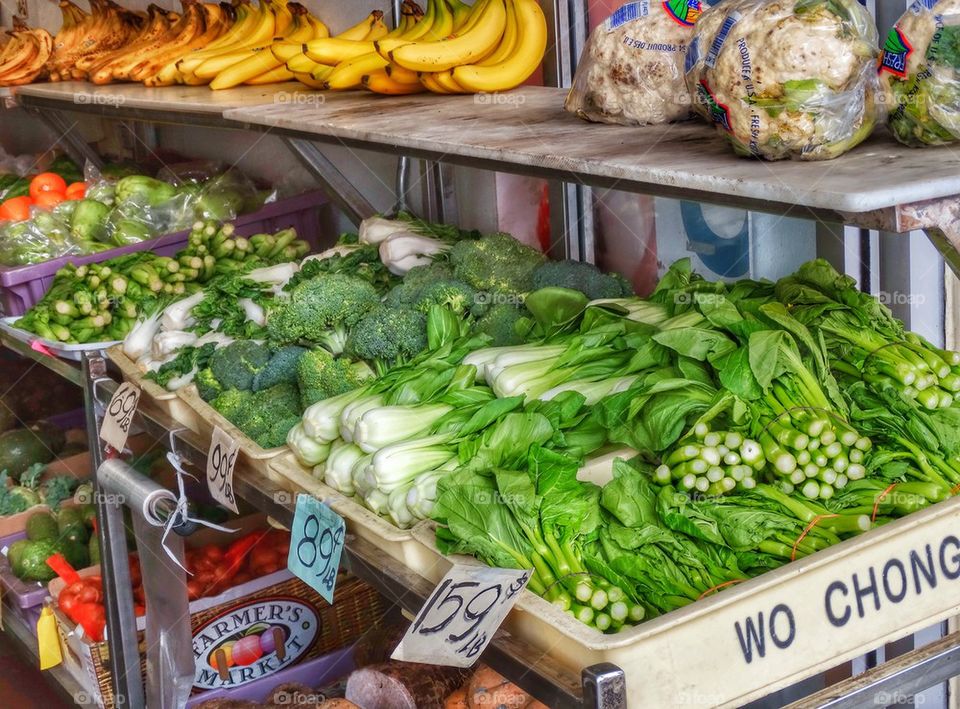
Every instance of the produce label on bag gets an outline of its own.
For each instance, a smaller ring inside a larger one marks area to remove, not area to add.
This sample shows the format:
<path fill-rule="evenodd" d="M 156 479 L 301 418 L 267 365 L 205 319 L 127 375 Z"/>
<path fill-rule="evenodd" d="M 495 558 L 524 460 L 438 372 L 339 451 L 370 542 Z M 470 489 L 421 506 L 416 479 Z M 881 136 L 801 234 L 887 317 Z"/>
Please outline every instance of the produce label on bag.
<path fill-rule="evenodd" d="M 306 494 L 300 494 L 297 499 L 295 515 L 291 535 L 291 541 L 288 559 L 288 567 L 291 572 L 319 593 L 326 600 L 332 604 L 345 535 L 345 524 L 343 519 L 319 500 Z"/>
<path fill-rule="evenodd" d="M 473 566 L 455 565 L 447 574 L 424 605 L 391 657 L 395 660 L 452 666 L 465 668 L 474 665 L 521 594 L 533 572 Z"/>
<path fill-rule="evenodd" d="M 121 453 L 124 449 L 136 410 L 141 392 L 139 388 L 129 383 L 125 382 L 118 388 L 107 406 L 100 432 L 100 438 L 115 450 Z"/>
<path fill-rule="evenodd" d="M 233 483 L 234 470 L 238 454 L 239 444 L 219 427 L 215 427 L 212 435 L 207 464 L 207 476 L 208 488 L 214 500 L 233 512 L 238 514 L 238 509 L 234 492 Z"/>

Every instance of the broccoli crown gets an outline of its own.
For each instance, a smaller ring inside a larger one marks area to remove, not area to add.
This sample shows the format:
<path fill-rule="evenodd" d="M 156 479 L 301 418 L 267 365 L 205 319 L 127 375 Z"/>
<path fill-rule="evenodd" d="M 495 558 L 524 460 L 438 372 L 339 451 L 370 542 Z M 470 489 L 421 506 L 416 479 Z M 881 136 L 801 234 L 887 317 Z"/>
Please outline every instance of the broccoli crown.
<path fill-rule="evenodd" d="M 590 299 L 615 298 L 627 297 L 634 294 L 628 282 L 619 275 L 604 273 L 592 264 L 570 260 L 548 261 L 537 268 L 532 274 L 532 291 L 548 287 L 560 287 L 580 291 Z"/>
<path fill-rule="evenodd" d="M 302 282 L 290 292 L 290 297 L 271 312 L 268 318 L 268 328 L 271 339 L 280 343 L 290 343 L 302 339 L 323 343 L 332 330 L 350 328 L 368 311 L 380 304 L 380 297 L 375 287 L 366 280 L 345 274 L 334 273 L 322 275 Z"/>
<path fill-rule="evenodd" d="M 478 320 L 473 328 L 475 332 L 486 335 L 491 338 L 490 346 L 505 346 L 521 344 L 524 340 L 516 331 L 516 324 L 523 316 L 523 311 L 515 306 L 507 304 L 499 304 L 491 307 L 489 311 Z"/>
<path fill-rule="evenodd" d="M 217 398 L 224 390 L 222 384 L 218 381 L 209 367 L 199 371 L 194 380 L 196 386 L 200 395 L 203 400 L 209 402 Z"/>
<path fill-rule="evenodd" d="M 522 244 L 508 234 L 497 233 L 474 240 L 458 241 L 449 252 L 449 260 L 453 264 L 456 277 L 479 291 L 498 293 L 525 293 L 531 289 L 533 271 L 544 262 L 545 257 L 537 250 Z"/>
<path fill-rule="evenodd" d="M 476 290 L 469 285 L 462 281 L 453 279 L 434 282 L 422 287 L 415 302 L 415 309 L 423 313 L 428 313 L 433 304 L 446 307 L 459 314 L 467 313 L 478 304 L 479 299 Z"/>
<path fill-rule="evenodd" d="M 227 390 L 213 401 L 213 406 L 261 447 L 270 448 L 282 445 L 288 432 L 300 419 L 302 413 L 298 388 L 295 384 L 285 382 L 255 393 L 247 391 Z"/>
<path fill-rule="evenodd" d="M 254 379 L 252 389 L 258 391 L 269 388 L 277 384 L 288 382 L 294 383 L 297 379 L 297 366 L 300 359 L 308 350 L 302 347 L 294 345 L 288 345 L 280 348 L 274 352 L 266 366 L 258 372 Z"/>
<path fill-rule="evenodd" d="M 450 280 L 454 278 L 454 268 L 449 264 L 442 261 L 436 261 L 429 264 L 412 268 L 403 278 L 403 285 L 408 285 L 414 288 L 418 288 L 442 281 Z"/>
<path fill-rule="evenodd" d="M 301 403 L 304 409 L 318 401 L 350 391 L 362 385 L 365 380 L 373 376 L 372 370 L 363 362 L 352 362 L 349 358 L 343 357 L 335 358 L 323 349 L 308 351 L 299 361 L 297 371 L 297 377 L 300 391 Z"/>
<path fill-rule="evenodd" d="M 255 376 L 267 365 L 271 357 L 271 351 L 267 346 L 250 340 L 239 340 L 215 351 L 210 360 L 209 366 L 215 379 L 226 389 L 248 390 L 252 388 Z"/>
<path fill-rule="evenodd" d="M 410 309 L 385 307 L 381 306 L 368 313 L 354 328 L 348 342 L 348 350 L 359 358 L 390 364 L 418 354 L 427 347 L 426 317 L 423 313 Z"/>

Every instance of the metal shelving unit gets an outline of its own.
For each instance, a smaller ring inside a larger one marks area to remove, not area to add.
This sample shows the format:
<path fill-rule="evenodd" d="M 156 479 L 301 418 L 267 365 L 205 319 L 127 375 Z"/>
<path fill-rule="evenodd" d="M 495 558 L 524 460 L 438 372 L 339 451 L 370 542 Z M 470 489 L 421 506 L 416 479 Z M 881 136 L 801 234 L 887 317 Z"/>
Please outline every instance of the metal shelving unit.
<path fill-rule="evenodd" d="M 829 163 L 767 163 L 737 159 L 709 127 L 692 123 L 650 128 L 586 125 L 562 111 L 562 89 L 532 89 L 484 98 L 419 96 L 391 98 L 381 111 L 370 111 L 370 97 L 339 94 L 326 97 L 324 105 L 296 105 L 278 98 L 291 87 L 213 92 L 205 87 L 146 89 L 140 86 L 94 87 L 83 83 L 23 87 L 14 93 L 19 104 L 62 125 L 63 115 L 74 111 L 116 119 L 267 131 L 281 135 L 328 189 L 340 195 L 338 205 L 355 218 L 369 213 L 368 205 L 324 157 L 316 143 L 338 144 L 459 165 L 554 178 L 566 183 L 701 201 L 898 232 L 924 229 L 955 272 L 960 271 L 960 156 L 950 151 L 915 151 L 897 145 L 888 137 L 878 136 L 848 155 Z M 552 706 L 624 707 L 623 674 L 614 667 L 592 667 L 580 678 L 552 667 L 536 651 L 502 632 L 488 651 L 487 661 Z M 949 636 L 939 643 L 934 654 L 915 651 L 901 665 L 854 680 L 810 698 L 808 706 L 826 705 L 827 694 L 846 693 L 846 706 L 870 705 L 881 691 L 915 692 L 960 672 L 960 636 Z M 407 611 L 417 611 L 432 586 L 365 541 L 348 539 L 344 565 Z M 236 494 L 285 525 L 290 523 L 294 507 L 290 486 L 240 464 L 235 477 Z M 201 468 L 206 464 L 206 443 L 188 432 L 175 434 L 179 454 Z M 89 388 L 94 385 L 71 366 L 52 361 L 18 342 L 2 342 Z M 158 439 L 169 439 L 177 423 L 143 411 L 142 427 Z M 102 380 L 96 389 L 101 401 L 117 384 Z M 113 605 L 128 603 L 122 588 Z"/>

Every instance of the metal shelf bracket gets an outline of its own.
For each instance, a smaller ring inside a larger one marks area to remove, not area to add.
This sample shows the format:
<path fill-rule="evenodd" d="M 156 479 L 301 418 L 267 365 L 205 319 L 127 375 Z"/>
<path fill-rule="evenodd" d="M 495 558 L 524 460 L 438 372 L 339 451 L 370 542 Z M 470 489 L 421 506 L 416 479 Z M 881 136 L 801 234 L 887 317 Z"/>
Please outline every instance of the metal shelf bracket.
<path fill-rule="evenodd" d="M 313 142 L 300 138 L 284 137 L 283 141 L 294 154 L 321 184 L 331 201 L 339 207 L 354 223 L 358 224 L 366 218 L 374 216 L 378 212 L 373 206 L 323 153 Z"/>

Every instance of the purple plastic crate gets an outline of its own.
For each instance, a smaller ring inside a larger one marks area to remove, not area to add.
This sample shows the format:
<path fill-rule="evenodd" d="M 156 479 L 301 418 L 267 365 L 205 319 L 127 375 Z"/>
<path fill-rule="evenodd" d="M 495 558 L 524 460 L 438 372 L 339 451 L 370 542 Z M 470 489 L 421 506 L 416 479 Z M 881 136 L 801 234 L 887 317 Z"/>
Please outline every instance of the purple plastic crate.
<path fill-rule="evenodd" d="M 49 594 L 47 586 L 38 582 L 28 582 L 18 579 L 13 573 L 10 567 L 5 554 L 0 554 L 0 580 L 5 590 L 5 595 L 12 600 L 11 605 L 24 609 L 29 609 L 42 606 L 43 602 Z M 15 541 L 26 538 L 26 532 L 22 531 L 0 539 L 0 549 L 8 546 Z"/>
<path fill-rule="evenodd" d="M 52 283 L 57 271 L 70 262 L 79 265 L 104 261 L 138 251 L 150 250 L 162 256 L 170 256 L 185 248 L 190 231 L 181 231 L 132 245 L 83 256 L 65 256 L 35 265 L 10 268 L 0 266 L 0 316 L 9 317 L 22 315 L 42 298 Z M 323 191 L 311 191 L 295 197 L 279 200 L 256 211 L 233 220 L 238 235 L 247 236 L 259 233 L 272 233 L 291 227 L 295 228 L 299 237 L 309 242 L 315 251 L 319 245 L 319 210 L 327 201 Z"/>
<path fill-rule="evenodd" d="M 278 685 L 288 683 L 295 683 L 311 687 L 320 687 L 331 683 L 350 673 L 354 669 L 352 648 L 348 647 L 310 660 L 232 689 L 220 689 L 204 692 L 191 696 L 186 705 L 186 709 L 192 709 L 199 704 L 214 699 L 227 699 L 235 701 L 264 702 Z"/>

